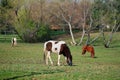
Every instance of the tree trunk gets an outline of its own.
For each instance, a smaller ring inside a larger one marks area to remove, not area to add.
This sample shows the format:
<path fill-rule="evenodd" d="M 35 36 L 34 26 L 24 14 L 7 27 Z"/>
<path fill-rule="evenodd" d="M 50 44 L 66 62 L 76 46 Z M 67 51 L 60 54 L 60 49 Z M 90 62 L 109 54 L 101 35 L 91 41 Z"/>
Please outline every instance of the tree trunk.
<path fill-rule="evenodd" d="M 87 38 L 86 45 L 89 45 L 90 43 L 90 33 L 93 21 L 91 15 L 90 16 L 90 27 L 87 31 Z"/>
<path fill-rule="evenodd" d="M 80 45 L 81 45 L 85 34 L 85 30 L 83 25 L 83 29 L 82 36 L 79 43 L 77 44 Z"/>
<path fill-rule="evenodd" d="M 69 26 L 69 29 L 72 40 L 73 44 L 76 45 L 75 39 L 72 31 L 72 27 L 70 23 L 71 22 L 67 22 Z"/>
<path fill-rule="evenodd" d="M 90 43 L 90 32 L 88 30 L 87 34 L 87 38 L 86 45 L 89 45 Z"/>
<path fill-rule="evenodd" d="M 116 25 L 113 27 L 112 31 L 111 30 L 110 36 L 107 42 L 104 44 L 106 48 L 109 48 L 110 47 L 110 43 L 111 43 L 113 37 L 113 35 L 117 31 L 120 26 L 120 25 L 117 26 L 117 28 L 116 28 Z M 115 29 L 116 28 L 116 29 Z"/>
<path fill-rule="evenodd" d="M 93 39 L 90 43 L 91 44 L 95 41 L 101 36 L 102 32 L 102 30 L 98 35 L 98 36 Z"/>

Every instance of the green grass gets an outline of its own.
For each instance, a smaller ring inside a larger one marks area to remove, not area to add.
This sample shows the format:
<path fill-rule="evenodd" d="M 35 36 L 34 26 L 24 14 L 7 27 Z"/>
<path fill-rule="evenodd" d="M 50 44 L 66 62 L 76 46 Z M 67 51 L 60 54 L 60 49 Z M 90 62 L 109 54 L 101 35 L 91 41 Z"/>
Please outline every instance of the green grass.
<path fill-rule="evenodd" d="M 96 58 L 90 58 L 90 54 L 88 53 L 86 53 L 83 57 L 81 54 L 81 46 L 69 46 L 72 54 L 73 56 L 73 66 L 67 66 L 67 65 L 64 60 L 64 58 L 65 57 L 61 56 L 61 66 L 58 66 L 56 65 L 57 61 L 57 55 L 51 55 L 54 62 L 54 66 L 48 65 L 50 66 L 45 65 L 43 61 L 43 43 L 27 44 L 29 43 L 17 43 L 19 44 L 15 47 L 11 47 L 11 43 L 9 42 L 0 43 L 0 80 L 41 80 L 120 80 L 120 42 L 119 44 L 120 38 L 116 37 L 115 36 L 114 40 L 111 45 L 113 47 L 109 48 L 104 48 L 104 46 L 103 45 L 99 45 L 95 46 L 94 45 L 96 54 L 95 53 Z M 101 44 L 100 42 L 99 44 Z"/>

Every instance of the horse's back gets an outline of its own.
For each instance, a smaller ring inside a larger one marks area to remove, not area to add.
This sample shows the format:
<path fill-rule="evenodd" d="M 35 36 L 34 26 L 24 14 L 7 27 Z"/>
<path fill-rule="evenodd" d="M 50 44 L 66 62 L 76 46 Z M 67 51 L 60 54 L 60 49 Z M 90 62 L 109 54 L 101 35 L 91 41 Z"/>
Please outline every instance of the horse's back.
<path fill-rule="evenodd" d="M 55 53 L 59 53 L 60 51 L 61 46 L 62 44 L 66 44 L 65 41 L 58 41 L 50 40 L 44 43 L 44 52 L 46 50 L 50 51 L 51 48 L 51 51 Z M 49 50 L 47 49 L 49 46 Z"/>
<path fill-rule="evenodd" d="M 86 45 L 84 46 L 83 47 L 83 51 L 84 49 L 87 50 L 89 52 L 94 51 L 94 47 L 90 45 Z"/>

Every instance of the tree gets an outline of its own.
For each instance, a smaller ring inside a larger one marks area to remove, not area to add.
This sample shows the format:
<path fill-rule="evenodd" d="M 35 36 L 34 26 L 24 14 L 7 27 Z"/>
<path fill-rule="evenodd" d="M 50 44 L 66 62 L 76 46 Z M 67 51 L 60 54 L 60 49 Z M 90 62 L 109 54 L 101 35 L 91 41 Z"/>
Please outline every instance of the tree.
<path fill-rule="evenodd" d="M 79 3 L 74 2 L 76 1 L 68 0 L 70 1 L 66 1 L 58 2 L 54 3 L 55 6 L 52 6 L 51 9 L 50 13 L 54 16 L 51 17 L 56 20 L 54 21 L 58 21 L 58 24 L 64 24 L 65 26 L 63 27 L 67 27 L 65 28 L 69 29 L 69 32 L 71 36 L 72 42 L 75 46 L 77 44 L 75 40 L 75 38 L 73 32 L 73 28 L 80 27 L 79 25 L 81 22 L 81 16 L 79 7 Z"/>
<path fill-rule="evenodd" d="M 111 22 L 113 19 L 113 23 L 111 25 L 113 26 L 108 40 L 106 41 L 104 45 L 106 46 L 104 47 L 108 48 L 110 45 L 111 40 L 112 41 L 113 34 L 119 29 L 120 25 L 120 20 L 119 22 L 120 17 L 120 13 L 119 15 L 120 10 L 117 8 L 120 7 L 120 2 L 119 4 L 120 1 L 119 0 L 115 0 L 115 2 L 113 1 L 109 1 L 109 5 L 108 5 L 110 9 L 109 11 L 111 11 L 109 12 L 113 14 L 110 14 Z"/>
<path fill-rule="evenodd" d="M 73 16 L 75 15 L 74 11 L 75 5 L 75 3 L 71 4 L 69 4 L 66 6 L 67 5 L 62 6 L 64 5 L 60 5 L 60 9 L 61 15 L 64 21 L 68 24 L 70 33 L 72 40 L 73 44 L 77 45 L 75 44 L 77 44 L 74 37 L 72 30 L 72 24 Z M 69 6 L 69 7 L 68 8 L 68 6 Z M 71 8 L 71 9 L 70 10 L 70 8 Z M 71 12 L 70 13 L 70 11 L 71 11 Z"/>
<path fill-rule="evenodd" d="M 100 35 L 104 36 L 103 37 L 104 43 L 104 45 L 107 49 L 110 45 L 111 40 L 112 42 L 112 37 L 114 33 L 118 30 L 120 26 L 120 21 L 119 20 L 120 16 L 119 18 L 119 12 L 118 14 L 119 10 L 118 7 L 120 4 L 118 1 L 120 0 L 113 0 L 115 1 L 111 0 L 96 0 L 94 5 L 93 12 L 93 17 L 94 21 L 96 21 L 94 24 L 95 26 L 99 25 L 100 27 L 99 26 L 100 30 Z M 111 33 L 109 34 L 109 38 L 107 39 L 105 38 L 104 31 L 105 27 L 107 27 L 109 25 L 111 29 Z M 95 41 L 99 36 L 99 35 L 91 41 L 91 43 Z"/>
<path fill-rule="evenodd" d="M 90 35 L 90 30 L 92 26 L 91 27 L 92 21 L 91 14 L 90 9 L 91 11 L 91 4 L 88 0 L 84 0 L 82 1 L 81 2 L 81 7 L 82 15 L 81 19 L 82 23 L 81 22 L 82 26 L 82 36 L 78 44 L 79 45 L 81 45 L 82 42 L 86 31 L 87 35 L 88 33 L 88 38 L 86 42 L 87 45 L 89 43 Z M 91 19 L 91 24 L 90 22 Z"/>
<path fill-rule="evenodd" d="M 36 11 L 37 14 L 34 13 L 34 11 L 33 7 L 36 6 L 36 5 L 29 2 L 29 4 L 25 3 L 27 4 L 21 5 L 21 7 L 19 7 L 19 10 L 17 6 L 17 11 L 15 11 L 16 15 L 15 19 L 14 24 L 15 29 L 21 39 L 26 42 L 37 42 L 47 40 L 50 38 L 50 35 L 48 31 L 49 31 L 48 25 L 43 22 L 41 14 L 39 17 L 38 13 L 39 15 L 39 12 L 37 12 L 39 10 L 36 10 Z M 37 8 L 40 9 L 41 9 L 41 7 Z"/>
<path fill-rule="evenodd" d="M 11 14 L 12 16 L 12 8 L 13 8 L 11 4 L 10 0 L 1 0 L 0 5 L 0 28 L 3 34 L 4 33 L 5 33 L 11 30 L 13 30 L 12 26 L 11 25 L 12 19 Z"/>

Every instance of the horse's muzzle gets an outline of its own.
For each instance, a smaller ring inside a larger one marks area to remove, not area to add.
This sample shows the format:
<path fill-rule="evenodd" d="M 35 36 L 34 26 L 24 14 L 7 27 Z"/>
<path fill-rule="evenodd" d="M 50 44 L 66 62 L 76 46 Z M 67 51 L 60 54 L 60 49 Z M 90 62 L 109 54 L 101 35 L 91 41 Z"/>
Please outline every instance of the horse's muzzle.
<path fill-rule="evenodd" d="M 72 66 L 72 62 L 71 61 L 67 64 L 70 66 Z"/>

